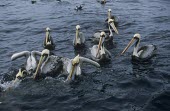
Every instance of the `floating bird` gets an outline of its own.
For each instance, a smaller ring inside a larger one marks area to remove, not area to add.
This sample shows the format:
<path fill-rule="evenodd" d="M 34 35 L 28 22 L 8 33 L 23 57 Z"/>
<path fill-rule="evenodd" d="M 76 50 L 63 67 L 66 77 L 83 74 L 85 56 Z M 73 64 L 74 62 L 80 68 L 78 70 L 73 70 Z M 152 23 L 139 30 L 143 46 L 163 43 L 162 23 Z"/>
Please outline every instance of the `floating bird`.
<path fill-rule="evenodd" d="M 32 5 L 33 4 L 37 2 L 36 0 L 31 0 Z"/>
<path fill-rule="evenodd" d="M 81 65 L 84 61 L 85 62 L 89 63 L 98 67 L 101 66 L 98 63 L 91 60 L 87 58 L 81 57 L 79 55 L 77 56 L 73 59 L 66 58 L 64 57 L 60 57 L 52 55 L 49 55 L 49 50 L 45 49 L 42 51 L 41 57 L 39 61 L 39 63 L 37 67 L 36 71 L 34 75 L 34 79 L 35 79 L 43 74 L 47 75 L 48 74 L 49 76 L 53 76 L 52 74 L 53 72 L 54 76 L 56 76 L 63 72 L 63 73 L 70 74 L 67 79 L 68 80 L 73 80 L 75 75 L 76 73 L 76 75 L 80 75 L 81 73 Z M 47 73 L 51 73 L 51 75 L 50 75 Z"/>
<path fill-rule="evenodd" d="M 73 41 L 73 44 L 76 49 L 77 46 L 77 48 L 81 46 L 84 46 L 85 40 L 85 38 L 82 32 L 80 32 L 80 25 L 77 25 L 76 28 L 76 36 Z"/>
<path fill-rule="evenodd" d="M 82 10 L 83 9 L 83 5 L 79 5 L 81 6 L 76 6 L 75 10 L 78 11 L 78 10 Z"/>
<path fill-rule="evenodd" d="M 118 34 L 118 31 L 114 24 L 113 19 L 110 19 L 108 20 L 109 30 L 105 30 L 104 32 L 106 33 L 105 42 L 112 42 L 113 38 L 113 33 L 111 27 L 112 27 L 114 31 Z M 95 42 L 99 42 L 100 38 L 100 33 L 101 35 L 102 30 L 97 32 L 92 36 L 94 37 L 93 41 Z M 108 33 L 107 34 L 107 32 L 108 32 Z"/>
<path fill-rule="evenodd" d="M 110 18 L 111 19 L 113 20 L 115 26 L 119 25 L 118 24 L 118 18 L 116 16 L 112 16 L 111 13 L 112 10 L 110 9 L 108 9 L 108 16 L 106 20 L 105 19 L 106 24 Z M 107 25 L 108 25 L 109 24 L 107 24 Z"/>
<path fill-rule="evenodd" d="M 111 53 L 104 47 L 104 43 L 106 35 L 105 32 L 101 32 L 100 37 L 99 45 L 94 45 L 91 49 L 90 47 L 91 53 L 91 55 L 92 59 L 98 62 L 109 60 L 111 59 Z"/>
<path fill-rule="evenodd" d="M 106 0 L 98 0 L 96 1 L 102 3 L 100 4 L 105 4 L 106 2 Z"/>
<path fill-rule="evenodd" d="M 153 58 L 154 53 L 156 49 L 156 46 L 154 45 L 149 45 L 143 46 L 139 48 L 140 41 L 141 37 L 140 34 L 137 33 L 137 35 L 136 33 L 129 43 L 126 48 L 122 51 L 121 55 L 123 55 L 127 50 L 133 43 L 136 39 L 136 41 L 132 56 L 132 60 L 142 61 L 140 62 L 145 61 L 146 61 L 150 59 L 152 56 Z"/>
<path fill-rule="evenodd" d="M 46 29 L 46 34 L 45 39 L 43 45 L 45 49 L 54 50 L 55 48 L 55 43 L 54 45 L 53 40 L 50 34 L 50 28 L 48 26 Z"/>
<path fill-rule="evenodd" d="M 62 64 L 63 66 L 61 59 L 62 58 L 57 56 L 51 55 L 50 56 L 50 51 L 48 49 L 44 49 L 41 53 L 41 55 L 38 65 L 34 74 L 33 73 L 33 78 L 36 79 L 40 77 L 41 75 L 41 77 L 45 77 L 49 75 L 50 76 L 54 76 L 59 75 L 56 73 L 60 73 L 62 68 Z"/>
<path fill-rule="evenodd" d="M 41 56 L 41 52 L 37 51 L 30 51 L 32 52 L 26 51 L 21 51 L 23 52 L 16 53 L 12 55 L 11 60 L 14 60 L 21 57 L 25 56 L 27 59 L 25 64 L 25 68 L 29 74 L 33 73 L 35 70 L 37 66 L 37 58 L 35 57 L 40 56 Z"/>

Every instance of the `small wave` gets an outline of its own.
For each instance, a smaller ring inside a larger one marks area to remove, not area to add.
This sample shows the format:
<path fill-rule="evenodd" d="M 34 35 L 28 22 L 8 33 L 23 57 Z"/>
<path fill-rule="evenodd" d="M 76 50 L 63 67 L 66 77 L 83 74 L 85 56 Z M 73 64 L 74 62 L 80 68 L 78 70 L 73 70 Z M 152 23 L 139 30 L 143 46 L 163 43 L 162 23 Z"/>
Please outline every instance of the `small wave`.
<path fill-rule="evenodd" d="M 6 90 L 15 88 L 19 85 L 21 81 L 16 81 L 12 80 L 12 81 L 5 82 L 0 84 L 0 93 L 2 91 L 6 91 Z"/>

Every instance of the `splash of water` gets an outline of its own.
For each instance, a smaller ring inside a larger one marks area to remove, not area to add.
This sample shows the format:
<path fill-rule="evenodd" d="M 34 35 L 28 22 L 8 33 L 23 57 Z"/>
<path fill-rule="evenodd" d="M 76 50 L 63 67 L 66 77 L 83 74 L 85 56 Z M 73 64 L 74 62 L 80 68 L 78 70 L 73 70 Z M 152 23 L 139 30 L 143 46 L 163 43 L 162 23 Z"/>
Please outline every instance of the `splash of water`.
<path fill-rule="evenodd" d="M 11 80 L 13 81 L 8 81 L 1 84 L 0 85 L 1 90 L 4 91 L 18 87 L 19 83 L 20 85 L 21 80 L 16 80 L 18 81 L 14 80 Z"/>

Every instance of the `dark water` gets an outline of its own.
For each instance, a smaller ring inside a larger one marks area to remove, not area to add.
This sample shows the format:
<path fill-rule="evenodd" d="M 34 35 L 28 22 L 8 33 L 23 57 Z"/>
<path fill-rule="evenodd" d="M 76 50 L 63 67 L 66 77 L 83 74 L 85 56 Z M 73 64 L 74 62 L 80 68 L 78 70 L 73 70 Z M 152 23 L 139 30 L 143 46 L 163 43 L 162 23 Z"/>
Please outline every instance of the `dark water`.
<path fill-rule="evenodd" d="M 56 45 L 55 55 L 61 55 L 66 57 L 73 58 L 76 54 L 72 45 L 72 41 L 75 34 L 75 25 L 80 24 L 86 37 L 86 47 L 80 54 L 86 57 L 90 57 L 90 53 L 89 48 L 93 46 L 93 44 L 90 39 L 96 30 L 106 28 L 104 22 L 107 15 L 108 8 L 112 8 L 112 14 L 116 15 L 120 20 L 118 28 L 120 34 L 114 36 L 114 46 L 110 46 L 109 51 L 113 54 L 111 62 L 102 65 L 101 69 L 97 69 L 87 64 L 83 69 L 83 74 L 74 82 L 70 84 L 66 84 L 55 78 L 36 81 L 29 79 L 22 81 L 19 86 L 14 89 L 0 93 L 0 111 L 21 111 L 25 110 L 34 111 L 69 111 L 149 111 L 169 111 L 170 109 L 170 57 L 170 0 L 110 0 L 104 6 L 96 2 L 96 0 L 63 0 L 61 3 L 54 0 L 37 0 L 37 4 L 31 4 L 30 0 L 1 0 L 0 5 L 0 79 L 5 75 L 15 75 L 20 66 L 23 64 L 24 58 L 15 61 L 11 61 L 10 58 L 13 53 L 25 50 L 37 50 L 41 51 L 43 49 L 42 44 L 45 34 L 45 28 L 49 26 L 52 30 L 52 35 Z M 149 63 L 141 64 L 132 63 L 131 60 L 132 48 L 123 56 L 118 58 L 114 58 L 117 54 L 121 52 L 136 32 L 141 33 L 141 45 L 149 44 L 153 44 L 157 46 L 158 50 L 156 55 Z M 80 4 L 85 4 L 84 9 L 78 12 L 74 10 L 75 6 Z"/>

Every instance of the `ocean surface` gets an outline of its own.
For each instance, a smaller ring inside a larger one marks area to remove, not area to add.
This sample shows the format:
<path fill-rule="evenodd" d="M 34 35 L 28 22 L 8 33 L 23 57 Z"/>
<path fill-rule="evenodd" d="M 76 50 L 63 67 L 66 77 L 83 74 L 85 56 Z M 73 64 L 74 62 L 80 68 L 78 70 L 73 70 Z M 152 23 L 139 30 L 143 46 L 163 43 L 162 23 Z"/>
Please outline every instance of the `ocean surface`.
<path fill-rule="evenodd" d="M 30 0 L 0 0 L 0 78 L 1 86 L 8 87 L 12 79 L 14 79 L 19 68 L 24 64 L 26 60 L 24 57 L 11 62 L 12 54 L 26 50 L 30 51 L 35 50 L 40 51 L 44 50 L 42 45 L 45 35 L 45 27 L 51 27 L 51 34 L 56 45 L 54 52 L 53 54 L 70 58 L 74 58 L 78 53 L 82 56 L 90 58 L 90 49 L 94 44 L 91 39 L 96 30 L 102 29 L 106 29 L 105 20 L 107 17 L 107 10 L 112 8 L 112 15 L 119 17 L 119 22 L 118 27 L 119 35 L 114 34 L 114 38 L 113 45 L 109 45 L 105 47 L 112 53 L 112 58 L 110 62 L 103 63 L 99 69 L 88 64 L 84 64 L 82 76 L 78 77 L 74 82 L 69 83 L 65 83 L 57 78 L 48 78 L 37 81 L 27 78 L 14 88 L 4 91 L 3 88 L 0 92 L 0 111 L 170 111 L 170 0 L 105 0 L 108 1 L 105 5 L 102 5 L 95 0 L 61 0 L 61 2 L 54 0 L 39 0 L 33 5 Z M 157 51 L 155 56 L 148 63 L 135 63 L 131 61 L 131 57 L 133 49 L 132 47 L 122 56 L 116 57 L 127 45 L 135 33 L 141 33 L 141 45 L 153 44 L 157 46 Z M 72 45 L 73 38 L 75 37 L 75 26 L 79 24 L 86 38 L 86 47 L 79 51 L 75 51 Z M 83 10 L 79 11 L 73 9 L 81 4 L 84 5 Z M 4 80 L 4 75 L 8 78 L 5 82 Z"/>

